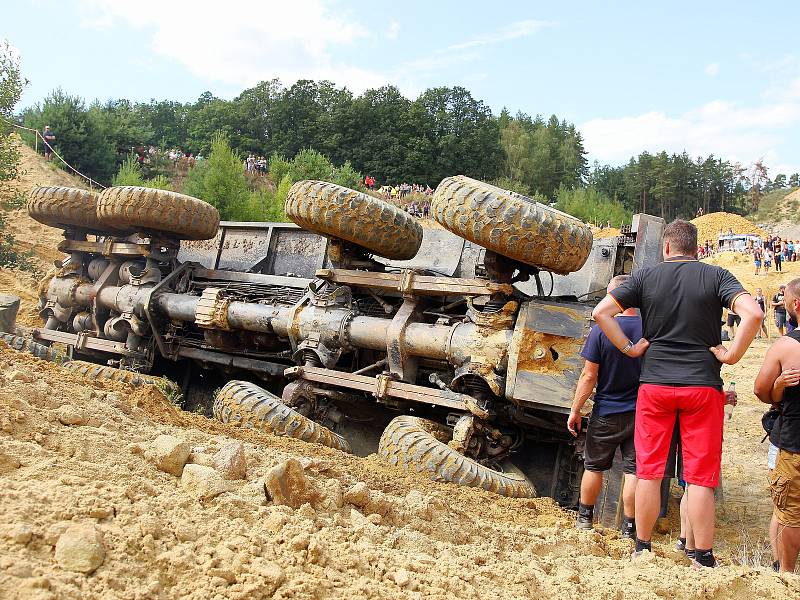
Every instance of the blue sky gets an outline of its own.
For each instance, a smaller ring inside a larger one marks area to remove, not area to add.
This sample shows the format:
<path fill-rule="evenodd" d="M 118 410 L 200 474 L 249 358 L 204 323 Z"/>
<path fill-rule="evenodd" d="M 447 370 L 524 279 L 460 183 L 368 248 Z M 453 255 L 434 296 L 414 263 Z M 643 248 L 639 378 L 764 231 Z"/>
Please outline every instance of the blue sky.
<path fill-rule="evenodd" d="M 553 113 L 576 124 L 583 133 L 590 159 L 617 164 L 644 150 L 688 151 L 693 156 L 711 153 L 746 164 L 763 157 L 772 175 L 800 171 L 797 140 L 800 133 L 800 49 L 796 49 L 800 22 L 800 2 L 557 2 L 380 2 L 332 0 L 294 0 L 290 2 L 138 0 L 29 0 L 7 5 L 1 34 L 19 51 L 23 72 L 30 82 L 20 106 L 36 103 L 57 86 L 88 99 L 128 98 L 194 100 L 205 90 L 229 99 L 257 81 L 279 77 L 287 86 L 299 78 L 328 79 L 358 92 L 387 83 L 397 84 L 410 98 L 431 86 L 463 85 L 498 113 L 502 107 L 547 116 Z"/>

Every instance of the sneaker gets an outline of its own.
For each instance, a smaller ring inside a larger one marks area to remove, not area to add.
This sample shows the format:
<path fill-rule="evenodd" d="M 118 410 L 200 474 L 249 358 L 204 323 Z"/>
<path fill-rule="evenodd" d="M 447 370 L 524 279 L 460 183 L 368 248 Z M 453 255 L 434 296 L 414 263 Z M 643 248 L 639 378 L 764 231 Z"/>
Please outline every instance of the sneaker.
<path fill-rule="evenodd" d="M 631 561 L 635 561 L 642 558 L 645 554 L 646 553 L 650 553 L 651 551 L 652 550 L 643 549 L 638 551 L 633 551 L 631 555 Z"/>
<path fill-rule="evenodd" d="M 712 569 L 717 568 L 719 565 L 718 561 L 714 561 L 713 565 L 709 566 L 704 565 L 700 563 L 695 559 L 692 559 L 691 564 L 692 568 L 697 570 Z"/>
<path fill-rule="evenodd" d="M 623 520 L 623 523 L 621 527 L 621 537 L 624 539 L 636 539 L 636 534 L 635 521 L 631 520 Z"/>
<path fill-rule="evenodd" d="M 593 520 L 591 515 L 584 515 L 579 513 L 576 519 L 575 525 L 577 529 L 586 530 L 593 530 Z"/>
<path fill-rule="evenodd" d="M 686 548 L 685 543 L 679 539 L 678 539 L 675 545 L 675 549 L 680 552 L 686 552 Z"/>

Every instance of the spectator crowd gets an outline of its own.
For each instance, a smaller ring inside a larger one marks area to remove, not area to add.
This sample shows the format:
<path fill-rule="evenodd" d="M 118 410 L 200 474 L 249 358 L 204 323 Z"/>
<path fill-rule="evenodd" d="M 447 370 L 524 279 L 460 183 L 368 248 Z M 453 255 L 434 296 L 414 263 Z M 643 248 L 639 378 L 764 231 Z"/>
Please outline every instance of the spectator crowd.
<path fill-rule="evenodd" d="M 681 505 L 681 533 L 676 546 L 698 570 L 718 566 L 714 551 L 716 489 L 720 486 L 723 426 L 738 398 L 733 382 L 725 389 L 720 373 L 721 366 L 737 364 L 757 334 L 766 333 L 765 316 L 772 308 L 779 336 L 767 353 L 753 387 L 755 396 L 771 406 L 761 421 L 771 442 L 767 458 L 773 510 L 769 533 L 775 571 L 793 572 L 800 549 L 800 331 L 796 331 L 800 300 L 800 277 L 780 286 L 779 292 L 768 299 L 758 287 L 752 296 L 727 269 L 697 260 L 710 241 L 698 246 L 696 226 L 678 219 L 664 230 L 663 262 L 611 280 L 605 297 L 592 312 L 596 325 L 590 332 L 581 354 L 585 360 L 566 427 L 572 435 L 578 436 L 584 424 L 583 407 L 593 393 L 593 403 L 585 433 L 584 469 L 575 527 L 593 529 L 595 504 L 602 488 L 604 473 L 611 468 L 616 452 L 621 452 L 624 476 L 621 535 L 634 541 L 632 557 L 635 561 L 651 550 L 651 536 L 657 517 L 663 514 L 662 479 L 676 477 L 684 490 Z M 795 243 L 772 237 L 750 249 L 780 255 L 782 260 L 794 260 Z M 723 345 L 720 322 L 724 308 L 735 317 L 728 346 Z"/>

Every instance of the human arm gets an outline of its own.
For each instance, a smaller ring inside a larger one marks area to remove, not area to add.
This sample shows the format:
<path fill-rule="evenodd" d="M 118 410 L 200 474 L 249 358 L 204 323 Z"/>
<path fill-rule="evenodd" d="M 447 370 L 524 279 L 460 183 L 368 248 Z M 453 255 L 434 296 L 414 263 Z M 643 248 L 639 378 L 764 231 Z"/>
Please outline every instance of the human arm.
<path fill-rule="evenodd" d="M 581 428 L 581 411 L 587 401 L 591 395 L 596 385 L 599 374 L 599 364 L 588 360 L 586 360 L 579 378 L 569 417 L 567 423 L 567 428 L 573 436 L 577 436 Z"/>
<path fill-rule="evenodd" d="M 781 376 L 781 366 L 780 357 L 782 349 L 783 340 L 779 340 L 768 349 L 761 367 L 757 375 L 754 385 L 754 393 L 763 403 L 773 404 L 777 401 L 773 399 L 779 392 L 782 396 L 784 386 L 778 382 Z"/>
<path fill-rule="evenodd" d="M 742 357 L 753 340 L 763 321 L 764 315 L 760 308 L 753 298 L 748 293 L 742 293 L 733 298 L 730 309 L 741 317 L 741 322 L 737 328 L 736 336 L 729 349 L 721 344 L 710 349 L 720 363 L 731 365 L 737 363 Z"/>
<path fill-rule="evenodd" d="M 782 400 L 785 388 L 796 386 L 800 381 L 800 370 L 793 368 L 781 370 L 780 375 L 776 378 L 771 391 L 771 399 L 773 404 L 776 404 Z"/>
<path fill-rule="evenodd" d="M 631 341 L 614 318 L 618 314 L 623 311 L 617 301 L 610 293 L 595 307 L 592 313 L 592 317 L 611 343 L 620 351 Z M 642 356 L 649 346 L 649 342 L 646 339 L 642 338 L 632 346 L 626 355 L 634 358 Z"/>

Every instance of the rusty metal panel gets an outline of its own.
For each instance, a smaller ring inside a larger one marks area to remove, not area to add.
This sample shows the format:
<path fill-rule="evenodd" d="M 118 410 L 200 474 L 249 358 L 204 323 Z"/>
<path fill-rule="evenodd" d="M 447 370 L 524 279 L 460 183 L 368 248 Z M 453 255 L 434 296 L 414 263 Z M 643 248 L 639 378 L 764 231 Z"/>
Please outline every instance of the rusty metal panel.
<path fill-rule="evenodd" d="M 515 402 L 561 412 L 570 407 L 583 363 L 579 353 L 590 328 L 591 305 L 574 302 L 553 302 L 529 301 L 523 305 L 518 316 L 509 351 L 509 360 L 506 384 L 506 397 Z"/>
<path fill-rule="evenodd" d="M 636 235 L 634 262 L 632 272 L 636 271 L 641 267 L 653 265 L 663 261 L 662 247 L 663 243 L 663 234 L 666 224 L 662 218 L 644 214 L 635 214 L 633 220 L 631 229 Z"/>
<path fill-rule="evenodd" d="M 297 277 L 314 278 L 317 270 L 324 266 L 328 239 L 317 234 L 295 227 L 291 228 L 276 228 L 273 234 L 272 246 L 267 258 L 257 271 L 265 274 L 284 275 L 290 274 Z"/>
<path fill-rule="evenodd" d="M 327 238 L 304 230 L 291 223 L 225 222 L 220 223 L 220 230 L 213 240 L 182 242 L 178 260 L 197 262 L 205 267 L 281 275 L 291 274 L 298 277 L 313 278 L 316 270 L 324 266 Z"/>
<path fill-rule="evenodd" d="M 596 298 L 605 296 L 605 289 L 613 276 L 617 249 L 617 237 L 596 239 L 586 262 L 580 270 L 567 275 L 553 275 L 553 296 L 573 296 L 590 301 Z M 549 276 L 543 273 L 542 283 L 546 293 L 549 288 Z M 535 295 L 535 284 L 531 281 L 525 283 L 530 289 L 522 290 Z"/>

